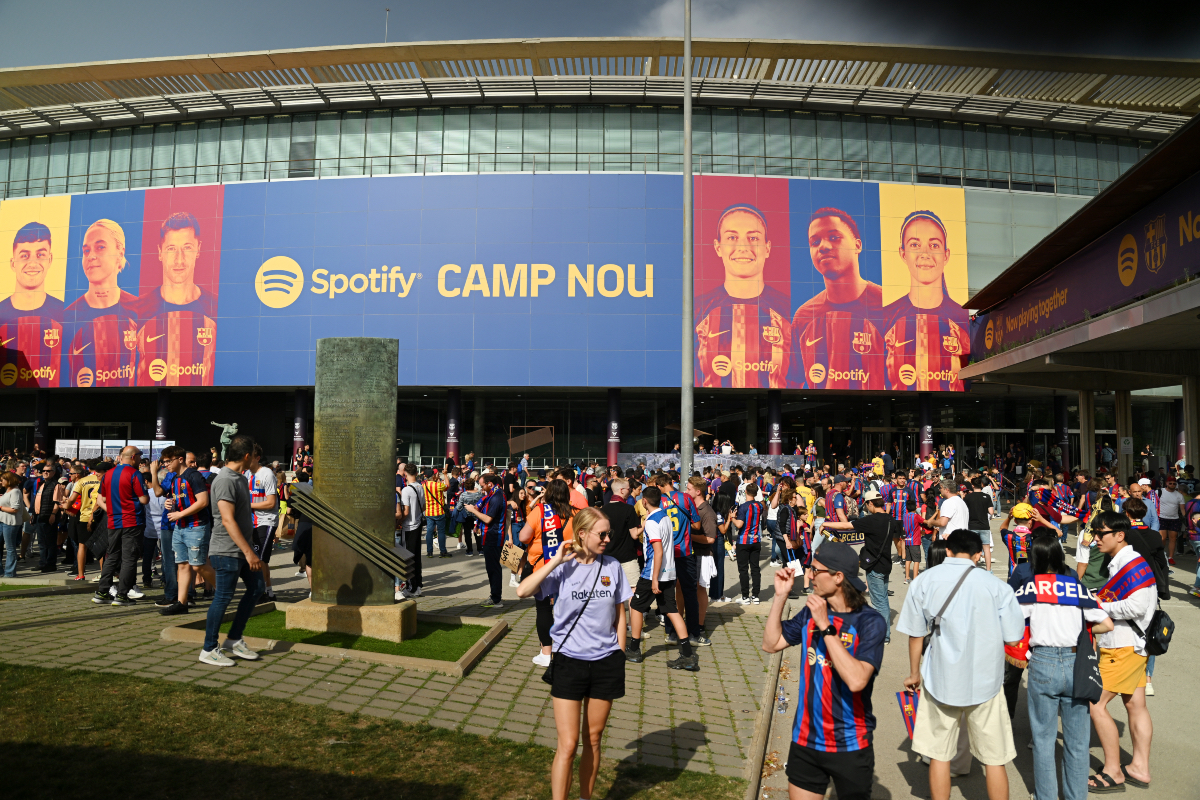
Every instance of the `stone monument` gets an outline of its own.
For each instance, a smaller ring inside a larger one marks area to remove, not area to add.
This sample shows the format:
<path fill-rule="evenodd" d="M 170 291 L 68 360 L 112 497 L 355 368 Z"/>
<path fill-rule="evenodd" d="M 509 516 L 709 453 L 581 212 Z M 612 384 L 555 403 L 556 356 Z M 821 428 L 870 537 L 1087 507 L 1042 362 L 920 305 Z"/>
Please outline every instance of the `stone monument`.
<path fill-rule="evenodd" d="M 398 340 L 375 338 L 335 338 L 317 340 L 314 417 L 315 442 L 313 492 L 336 511 L 388 548 L 394 547 L 395 511 L 394 461 L 398 358 Z M 398 641 L 416 633 L 416 607 L 414 601 L 394 602 L 393 577 L 314 523 L 312 598 L 292 605 L 287 611 L 287 627 L 340 632 Z"/>
<path fill-rule="evenodd" d="M 222 429 L 220 440 L 221 447 L 220 456 L 222 460 L 226 460 L 226 452 L 233 436 L 238 433 L 238 423 L 219 423 L 214 421 L 211 424 Z"/>

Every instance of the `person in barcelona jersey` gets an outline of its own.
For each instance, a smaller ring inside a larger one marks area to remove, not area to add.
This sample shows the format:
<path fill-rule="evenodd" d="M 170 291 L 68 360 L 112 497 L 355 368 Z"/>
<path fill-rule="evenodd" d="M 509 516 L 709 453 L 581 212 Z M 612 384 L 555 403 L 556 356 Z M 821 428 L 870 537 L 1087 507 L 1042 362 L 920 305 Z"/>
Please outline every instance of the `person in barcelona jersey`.
<path fill-rule="evenodd" d="M 195 273 L 202 246 L 200 223 L 190 212 L 180 211 L 172 214 L 161 224 L 159 235 L 158 258 L 162 265 L 162 285 L 138 298 L 135 306 L 140 324 L 137 339 L 138 354 L 137 385 L 212 386 L 215 362 L 216 318 L 216 296 L 195 283 Z"/>
<path fill-rule="evenodd" d="M 67 346 L 70 385 L 79 387 L 102 386 L 127 386 L 132 384 L 135 356 L 137 326 L 131 307 L 137 297 L 119 288 L 118 277 L 127 265 L 125 231 L 116 221 L 99 218 L 86 229 L 82 249 L 82 267 L 88 282 L 88 291 L 67 307 L 66 316 L 69 332 Z"/>
<path fill-rule="evenodd" d="M 0 364 L 13 364 L 32 371 L 38 376 L 30 378 L 17 378 L 16 386 L 59 386 L 62 331 L 63 302 L 47 293 L 45 283 L 53 264 L 51 232 L 47 226 L 38 222 L 29 222 L 14 235 L 10 265 L 14 278 L 14 291 L 0 302 Z"/>
<path fill-rule="evenodd" d="M 898 390 L 941 391 L 962 391 L 964 387 L 957 374 L 970 353 L 968 312 L 950 297 L 944 274 L 950 256 L 946 226 L 933 211 L 921 210 L 910 213 L 902 223 L 900 255 L 907 266 L 910 277 L 910 291 L 884 308 L 884 325 L 889 387 Z"/>
<path fill-rule="evenodd" d="M 827 207 L 816 210 L 811 216 L 808 231 L 808 246 L 814 267 L 824 278 L 825 289 L 799 307 L 792 320 L 793 343 L 792 348 L 804 370 L 790 388 L 883 390 L 885 384 L 885 355 L 883 341 L 877 326 L 882 304 L 881 286 L 862 278 L 858 260 L 864 247 L 858 225 L 850 214 L 837 208 Z"/>
<path fill-rule="evenodd" d="M 764 272 L 771 248 L 765 215 L 752 205 L 741 203 L 725 208 L 718 221 L 714 249 L 724 265 L 724 283 L 697 298 L 694 313 L 696 336 L 696 386 L 709 387 L 758 388 L 783 388 L 789 383 L 789 372 L 799 373 L 792 356 L 791 327 L 788 321 L 790 306 L 788 297 L 765 283 Z"/>

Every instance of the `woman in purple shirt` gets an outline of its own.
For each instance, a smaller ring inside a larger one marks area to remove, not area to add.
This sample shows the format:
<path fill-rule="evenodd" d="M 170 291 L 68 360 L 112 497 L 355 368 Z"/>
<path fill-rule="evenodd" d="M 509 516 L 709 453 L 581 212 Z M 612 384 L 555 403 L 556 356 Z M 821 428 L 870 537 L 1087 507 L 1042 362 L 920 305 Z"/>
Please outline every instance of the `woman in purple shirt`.
<path fill-rule="evenodd" d="M 633 595 L 620 562 L 603 554 L 610 540 L 609 520 L 594 508 L 584 508 L 573 515 L 574 537 L 558 549 L 545 568 L 533 572 L 517 587 L 518 598 L 555 596 L 554 621 L 551 630 L 554 656 L 547 674 L 552 677 L 551 690 L 558 740 L 551 776 L 553 800 L 565 800 L 571 785 L 574 756 L 580 739 L 581 721 L 587 719 L 579 773 L 580 797 L 591 798 L 599 767 L 601 741 L 613 701 L 624 696 L 626 620 L 624 603 Z"/>

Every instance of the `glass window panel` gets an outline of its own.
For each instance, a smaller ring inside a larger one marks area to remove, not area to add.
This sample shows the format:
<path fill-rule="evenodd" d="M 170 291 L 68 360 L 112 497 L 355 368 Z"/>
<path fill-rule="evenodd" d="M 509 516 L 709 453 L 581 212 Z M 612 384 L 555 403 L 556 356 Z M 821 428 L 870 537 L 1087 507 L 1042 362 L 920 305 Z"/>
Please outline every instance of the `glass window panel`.
<path fill-rule="evenodd" d="M 693 108 L 693 128 L 692 132 L 693 154 L 693 165 L 694 173 L 698 173 L 712 170 L 713 161 L 712 156 L 713 151 L 711 109 L 706 107 L 698 109 Z M 680 109 L 680 143 L 682 147 L 682 109 Z"/>
<path fill-rule="evenodd" d="M 340 149 L 340 132 L 341 114 L 337 112 L 325 112 L 317 114 L 314 154 L 315 153 L 317 177 L 337 176 L 338 172 Z"/>
<path fill-rule="evenodd" d="M 291 148 L 292 122 L 291 117 L 287 115 L 275 115 L 269 119 L 266 159 L 268 163 L 268 179 L 274 180 L 288 177 L 290 152 Z"/>
<path fill-rule="evenodd" d="M 221 120 L 204 120 L 199 123 L 197 133 L 196 182 L 202 184 L 215 183 L 218 178 L 219 153 L 221 132 Z"/>
<path fill-rule="evenodd" d="M 503 106 L 498 109 L 496 121 L 497 129 L 496 135 L 497 145 L 497 170 L 510 171 L 520 170 L 522 162 L 522 130 L 523 126 L 522 109 L 516 106 Z"/>
<path fill-rule="evenodd" d="M 5 139 L 0 141 L 0 199 L 6 197 L 10 157 L 11 140 Z"/>
<path fill-rule="evenodd" d="M 604 109 L 600 106 L 580 106 L 577 112 L 578 129 L 577 137 L 579 157 L 577 169 L 590 171 L 603 169 L 603 157 L 595 155 L 603 153 L 603 141 Z"/>
<path fill-rule="evenodd" d="M 174 183 L 178 185 L 193 184 L 196 179 L 196 168 L 198 129 L 197 124 L 193 122 L 179 123 L 175 133 L 174 150 Z"/>
<path fill-rule="evenodd" d="M 1055 170 L 1054 145 L 1054 135 L 1052 131 L 1035 129 L 1031 133 L 1035 187 L 1035 191 L 1053 191 Z"/>
<path fill-rule="evenodd" d="M 1144 157 L 1148 154 L 1155 148 L 1156 144 L 1154 141 L 1146 140 L 1138 140 L 1138 145 L 1139 149 L 1138 158 Z"/>
<path fill-rule="evenodd" d="M 113 130 L 111 139 L 108 189 L 124 189 L 130 187 L 130 163 L 132 139 L 132 128 L 127 127 Z"/>
<path fill-rule="evenodd" d="M 1014 184 L 1019 182 L 1026 191 L 1032 190 L 1033 182 L 1033 171 L 1032 138 L 1030 130 L 1025 128 L 1012 128 L 1008 130 L 1012 157 L 1012 179 L 1014 183 L 1013 189 L 1019 188 Z"/>
<path fill-rule="evenodd" d="M 132 137 L 130 168 L 130 188 L 147 187 L 150 183 L 153 146 L 153 125 L 134 127 Z M 220 126 L 220 121 L 216 121 L 216 125 Z"/>
<path fill-rule="evenodd" d="M 791 149 L 794 166 L 794 174 L 800 176 L 811 177 L 815 175 L 816 144 L 816 136 L 815 117 L 813 113 L 804 111 L 797 111 L 790 114 L 791 126 Z"/>
<path fill-rule="evenodd" d="M 888 117 L 872 116 L 867 118 L 867 154 L 869 165 L 867 178 L 873 180 L 892 180 L 892 159 L 891 136 Z"/>
<path fill-rule="evenodd" d="M 844 114 L 842 118 L 844 177 L 852 179 L 861 179 L 864 164 L 867 160 L 867 135 L 865 118 L 860 115 L 852 114 Z"/>
<path fill-rule="evenodd" d="M 443 111 L 439 108 L 423 108 L 418 110 L 417 127 L 417 145 L 418 163 L 417 168 L 419 172 L 441 172 L 441 161 L 440 156 L 443 146 Z"/>
<path fill-rule="evenodd" d="M 495 171 L 496 135 L 496 108 L 491 106 L 471 107 L 470 116 L 470 123 L 469 150 L 472 162 L 478 171 Z"/>
<path fill-rule="evenodd" d="M 262 180 L 266 178 L 266 157 L 268 129 L 268 119 L 264 116 L 248 118 L 245 122 L 243 141 L 243 157 L 242 180 Z"/>
<path fill-rule="evenodd" d="M 816 176 L 838 178 L 842 177 L 842 143 L 840 114 L 832 113 L 823 113 L 816 114 L 817 154 L 818 160 Z"/>
<path fill-rule="evenodd" d="M 411 173 L 416 171 L 417 117 L 417 109 L 398 109 L 393 112 L 392 123 L 391 150 L 391 173 Z"/>
<path fill-rule="evenodd" d="M 6 196 L 13 197 L 22 197 L 28 195 L 31 139 L 27 137 L 22 137 L 13 141 L 10 155 L 9 178 L 9 186 Z"/>
<path fill-rule="evenodd" d="M 941 172 L 944 178 L 943 182 L 961 185 L 963 164 L 963 155 L 962 128 L 961 123 L 942 121 L 940 125 L 940 144 Z"/>
<path fill-rule="evenodd" d="M 391 111 L 387 109 L 371 110 L 367 116 L 365 153 L 367 161 L 367 171 L 369 175 L 386 175 L 390 171 L 388 160 L 390 149 L 391 121 Z"/>
<path fill-rule="evenodd" d="M 914 120 L 907 118 L 896 118 L 891 120 L 892 149 L 893 157 L 893 172 L 897 180 L 916 182 L 917 159 L 916 136 Z"/>
<path fill-rule="evenodd" d="M 221 140 L 219 156 L 221 182 L 237 181 L 241 179 L 241 173 L 243 142 L 244 119 L 239 118 L 224 120 L 221 131 Z"/>
<path fill-rule="evenodd" d="M 153 143 L 151 184 L 155 186 L 171 185 L 173 177 L 175 125 L 168 123 L 155 126 Z"/>
<path fill-rule="evenodd" d="M 747 174 L 757 174 L 765 171 L 765 125 L 762 111 L 758 109 L 742 109 L 737 112 L 738 134 L 735 152 L 739 155 L 738 171 Z"/>
<path fill-rule="evenodd" d="M 986 185 L 987 173 L 987 135 L 984 126 L 971 123 L 962 124 L 963 159 L 964 175 L 969 185 L 976 186 Z"/>
<path fill-rule="evenodd" d="M 917 163 L 920 172 L 929 173 L 938 173 L 941 167 L 940 140 L 937 121 L 916 119 L 914 123 L 916 138 L 916 147 Z"/>
<path fill-rule="evenodd" d="M 365 174 L 365 152 L 366 114 L 361 111 L 346 111 L 341 121 L 338 174 L 345 176 L 360 176 Z"/>
<path fill-rule="evenodd" d="M 658 141 L 659 160 L 658 169 L 667 172 L 682 172 L 683 128 L 682 107 L 672 106 L 658 108 Z M 695 140 L 695 132 L 693 128 L 693 137 Z"/>
<path fill-rule="evenodd" d="M 92 132 L 89 143 L 89 163 L 87 191 L 102 191 L 109 188 L 110 151 L 112 136 L 112 130 L 98 130 Z"/>
<path fill-rule="evenodd" d="M 551 153 L 566 154 L 574 154 L 576 150 L 576 135 L 577 131 L 576 110 L 574 106 L 554 106 L 550 111 L 550 145 L 549 149 Z"/>
<path fill-rule="evenodd" d="M 530 106 L 525 108 L 522 118 L 523 122 L 523 136 L 522 151 L 524 156 L 522 169 L 529 170 L 548 169 L 549 160 L 546 154 L 549 152 L 550 136 L 550 108 L 546 106 Z"/>
<path fill-rule="evenodd" d="M 1123 173 L 1131 167 L 1138 160 L 1137 145 L 1135 140 L 1123 137 L 1118 139 L 1118 153 L 1120 172 Z"/>
<path fill-rule="evenodd" d="M 641 169 L 645 171 L 658 171 L 658 116 L 656 107 L 638 106 L 631 109 L 631 133 L 632 149 L 635 154 L 633 164 L 633 170 Z"/>
<path fill-rule="evenodd" d="M 69 163 L 70 133 L 60 133 L 50 136 L 49 156 L 46 194 L 61 194 L 66 192 L 67 176 Z"/>
<path fill-rule="evenodd" d="M 1011 166 L 1009 136 L 1007 128 L 997 125 L 987 125 L 986 129 L 987 149 L 987 158 L 989 174 L 989 179 L 993 181 L 1002 181 L 1006 186 L 1010 176 Z"/>
<path fill-rule="evenodd" d="M 1076 179 L 1078 175 L 1074 134 L 1066 132 L 1054 132 L 1055 173 L 1058 179 L 1058 191 L 1073 194 L 1077 193 L 1078 185 Z"/>
<path fill-rule="evenodd" d="M 792 175 L 790 127 L 789 112 L 768 110 L 764 112 L 764 132 L 766 173 L 772 175 Z"/>
<path fill-rule="evenodd" d="M 737 163 L 737 150 L 738 146 L 737 137 L 738 115 L 736 109 L 728 108 L 713 108 L 712 113 L 712 133 L 713 165 L 712 170 L 717 173 L 736 173 L 738 168 Z"/>
<path fill-rule="evenodd" d="M 1078 183 L 1081 194 L 1093 195 L 1099 191 L 1097 167 L 1097 149 L 1095 137 L 1087 134 L 1077 133 L 1075 137 L 1076 161 L 1077 174 L 1079 179 Z"/>
<path fill-rule="evenodd" d="M 1117 142 L 1113 137 L 1105 136 L 1096 136 L 1097 154 L 1097 167 L 1098 177 L 1101 182 L 1101 189 L 1120 175 L 1120 169 Z"/>
<path fill-rule="evenodd" d="M 604 110 L 604 152 L 622 154 L 631 152 L 631 131 L 630 108 L 626 106 L 606 106 Z"/>
<path fill-rule="evenodd" d="M 67 183 L 67 192 L 87 192 L 88 156 L 88 151 L 91 147 L 92 131 L 75 131 L 71 136 L 71 151 L 70 162 L 67 166 L 67 173 L 70 177 Z M 4 170 L 0 167 L 0 180 L 3 180 Z"/>

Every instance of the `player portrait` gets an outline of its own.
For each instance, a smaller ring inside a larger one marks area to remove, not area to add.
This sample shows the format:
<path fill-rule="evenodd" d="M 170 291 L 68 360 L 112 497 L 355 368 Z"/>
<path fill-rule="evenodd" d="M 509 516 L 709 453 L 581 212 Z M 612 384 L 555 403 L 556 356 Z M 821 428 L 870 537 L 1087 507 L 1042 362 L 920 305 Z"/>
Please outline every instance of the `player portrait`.
<path fill-rule="evenodd" d="M 941 208 L 921 208 L 907 211 L 902 218 L 883 216 L 881 224 L 894 228 L 884 232 L 884 241 L 895 248 L 885 262 L 885 273 L 890 302 L 884 307 L 884 321 L 888 383 L 892 390 L 939 391 L 962 391 L 964 387 L 958 376 L 970 353 L 969 315 L 954 294 L 965 300 L 965 239 L 960 230 L 965 227 L 961 190 L 922 190 L 919 201 L 940 201 Z M 890 192 L 896 194 L 895 200 L 913 202 L 913 190 L 896 192 L 891 186 L 881 188 L 881 205 L 888 204 Z"/>
<path fill-rule="evenodd" d="M 814 269 L 821 276 L 824 286 L 820 292 L 799 307 L 792 318 L 793 350 L 804 364 L 803 373 L 793 388 L 832 389 L 883 389 L 885 385 L 885 355 L 883 341 L 877 325 L 882 304 L 881 287 L 863 277 L 859 261 L 864 247 L 858 221 L 849 213 L 836 207 L 821 207 L 811 214 L 806 231 L 809 255 Z"/>
<path fill-rule="evenodd" d="M 41 222 L 32 221 L 23 225 L 12 238 L 12 248 L 9 262 L 12 278 L 12 292 L 0 302 L 0 365 L 12 365 L 0 377 L 0 385 L 56 387 L 60 385 L 63 301 L 49 293 L 47 282 L 54 265 L 53 236 L 49 227 Z"/>
<path fill-rule="evenodd" d="M 132 385 L 135 366 L 137 324 L 132 306 L 137 297 L 119 287 L 118 279 L 129 263 L 126 253 L 126 238 L 124 228 L 112 219 L 103 218 L 92 221 L 85 230 L 81 246 L 81 267 L 87 283 L 87 290 L 66 308 L 68 340 L 66 346 L 69 384 L 78 387 L 112 387 Z"/>
<path fill-rule="evenodd" d="M 695 385 L 704 387 L 785 388 L 798 371 L 792 356 L 790 297 L 768 278 L 773 250 L 777 253 L 782 275 L 787 276 L 787 217 L 781 213 L 773 226 L 768 219 L 772 215 L 750 202 L 735 202 L 723 207 L 713 220 L 711 215 L 699 214 L 697 251 L 701 261 L 711 265 L 711 273 L 721 281 L 696 297 L 694 309 L 695 337 Z M 712 182 L 711 196 L 729 195 L 750 187 L 750 183 Z M 759 193 L 778 204 L 786 202 L 786 193 L 780 191 L 778 199 L 770 196 L 772 181 L 763 181 Z M 783 232 L 782 252 L 773 246 L 773 237 Z M 787 184 L 775 180 L 781 189 Z"/>

